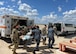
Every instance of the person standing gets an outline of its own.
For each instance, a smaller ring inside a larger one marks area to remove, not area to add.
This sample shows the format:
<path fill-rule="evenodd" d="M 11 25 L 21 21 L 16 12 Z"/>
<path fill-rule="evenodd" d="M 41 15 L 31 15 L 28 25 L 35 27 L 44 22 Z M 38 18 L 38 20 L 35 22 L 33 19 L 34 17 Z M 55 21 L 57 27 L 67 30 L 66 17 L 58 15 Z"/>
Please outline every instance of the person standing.
<path fill-rule="evenodd" d="M 53 48 L 53 45 L 55 41 L 54 36 L 54 31 L 53 26 L 49 26 L 48 29 L 48 46 L 49 48 Z"/>
<path fill-rule="evenodd" d="M 13 38 L 13 34 L 10 35 L 11 41 L 12 42 L 8 47 L 10 50 L 12 45 L 13 46 L 14 45 Z"/>
<path fill-rule="evenodd" d="M 36 42 L 36 44 L 37 44 L 35 49 L 34 50 L 34 51 L 38 51 L 39 49 L 40 39 L 41 35 L 40 37 L 41 31 L 39 28 L 39 26 L 35 26 L 37 27 L 33 30 L 32 31 L 34 34 L 34 38 Z"/>
<path fill-rule="evenodd" d="M 43 45 L 46 45 L 46 40 L 47 32 L 47 28 L 46 30 L 47 26 L 45 24 L 43 30 L 42 28 L 42 33 Z"/>
<path fill-rule="evenodd" d="M 26 38 L 28 35 L 29 37 L 31 33 L 32 33 L 30 29 L 31 28 L 25 27 L 23 30 L 23 34 L 21 35 L 25 36 L 26 34 Z M 25 40 L 23 42 L 24 47 L 23 45 L 23 49 L 26 49 L 27 47 L 27 42 L 29 41 Z"/>
<path fill-rule="evenodd" d="M 56 25 L 53 25 L 54 32 L 57 36 L 58 38 L 57 31 Z"/>
<path fill-rule="evenodd" d="M 28 27 L 25 26 L 23 30 L 24 30 L 24 33 L 22 34 L 26 35 L 28 31 Z"/>
<path fill-rule="evenodd" d="M 17 54 L 16 51 L 17 47 L 18 49 L 19 40 L 19 36 L 17 28 L 18 29 L 19 28 L 19 24 L 17 24 L 13 26 L 12 35 L 13 43 L 14 47 L 12 51 L 13 51 L 13 54 Z"/>

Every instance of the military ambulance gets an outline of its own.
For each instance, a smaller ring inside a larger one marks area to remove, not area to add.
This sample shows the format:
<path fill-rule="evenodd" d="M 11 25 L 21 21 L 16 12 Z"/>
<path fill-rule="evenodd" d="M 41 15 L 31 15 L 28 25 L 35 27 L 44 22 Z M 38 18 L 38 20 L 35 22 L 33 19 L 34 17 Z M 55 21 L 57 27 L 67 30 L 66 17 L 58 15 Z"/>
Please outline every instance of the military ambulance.
<path fill-rule="evenodd" d="M 21 27 L 24 26 L 33 26 L 34 24 L 34 20 L 31 20 L 26 17 L 19 16 L 9 15 L 2 15 L 4 16 L 0 16 L 0 37 L 6 37 L 6 38 L 10 37 L 11 32 L 12 30 L 12 26 L 17 22 L 15 21 L 19 21 L 19 23 Z"/>

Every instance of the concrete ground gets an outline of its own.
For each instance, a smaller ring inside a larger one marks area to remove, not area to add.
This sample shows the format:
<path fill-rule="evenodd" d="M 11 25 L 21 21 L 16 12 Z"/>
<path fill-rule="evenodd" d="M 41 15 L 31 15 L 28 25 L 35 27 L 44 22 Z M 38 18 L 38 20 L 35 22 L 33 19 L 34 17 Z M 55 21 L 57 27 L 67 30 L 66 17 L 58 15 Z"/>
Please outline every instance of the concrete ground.
<path fill-rule="evenodd" d="M 68 41 L 73 38 L 75 38 L 76 35 L 71 35 L 65 36 L 61 36 L 57 37 L 55 34 L 55 42 L 53 47 L 55 48 L 51 49 L 52 48 L 49 49 L 47 45 L 43 45 L 42 42 L 42 40 L 41 40 L 39 48 L 39 51 L 36 51 L 36 54 L 57 54 L 58 53 L 59 54 L 59 52 L 57 51 L 59 47 L 58 44 L 63 41 Z M 10 39 L 0 39 L 0 54 L 12 54 L 12 50 L 8 48 L 8 46 L 10 43 Z M 36 45 L 35 42 L 34 44 L 29 45 L 28 44 L 26 49 L 23 49 L 23 45 L 19 45 L 19 47 L 16 52 L 19 54 L 33 54 L 33 51 Z M 46 43 L 48 44 L 48 37 Z M 12 46 L 12 48 L 13 48 L 13 47 Z M 61 54 L 61 53 L 60 52 L 60 54 Z"/>

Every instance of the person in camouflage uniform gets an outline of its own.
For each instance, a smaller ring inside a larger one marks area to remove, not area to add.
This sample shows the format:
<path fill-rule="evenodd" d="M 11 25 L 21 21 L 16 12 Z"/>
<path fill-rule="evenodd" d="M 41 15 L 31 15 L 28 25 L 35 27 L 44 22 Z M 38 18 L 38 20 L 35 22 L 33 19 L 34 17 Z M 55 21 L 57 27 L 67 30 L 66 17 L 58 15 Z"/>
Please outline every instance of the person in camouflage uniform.
<path fill-rule="evenodd" d="M 46 42 L 47 30 L 47 28 L 46 30 L 47 26 L 45 24 L 43 30 L 42 28 L 42 33 L 43 45 L 46 45 L 45 41 Z"/>
<path fill-rule="evenodd" d="M 14 26 L 12 30 L 12 36 L 11 36 L 14 47 L 12 51 L 13 51 L 13 54 L 17 54 L 16 51 L 16 50 L 18 47 L 19 43 L 19 39 L 18 30 L 17 29 L 19 28 L 19 24 L 18 24 L 14 25 Z"/>
<path fill-rule="evenodd" d="M 22 35 L 26 35 L 28 32 L 28 27 L 25 26 L 22 30 Z M 23 49 L 24 49 L 28 48 L 26 46 L 26 42 L 28 41 L 24 40 L 23 43 Z"/>

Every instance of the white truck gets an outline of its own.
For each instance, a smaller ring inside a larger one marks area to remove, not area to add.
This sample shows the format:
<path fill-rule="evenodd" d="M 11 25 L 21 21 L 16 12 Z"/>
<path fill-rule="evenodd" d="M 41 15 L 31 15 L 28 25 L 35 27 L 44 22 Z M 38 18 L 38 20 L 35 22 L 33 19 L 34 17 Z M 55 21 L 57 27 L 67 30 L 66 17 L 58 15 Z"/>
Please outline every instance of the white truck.
<path fill-rule="evenodd" d="M 57 35 L 59 35 L 63 34 L 64 35 L 70 34 L 74 33 L 72 34 L 76 33 L 76 27 L 75 29 L 74 24 L 67 23 L 60 22 L 56 23 L 52 23 L 54 24 L 50 23 L 56 27 L 57 31 L 57 33 L 56 31 Z"/>
<path fill-rule="evenodd" d="M 6 38 L 10 37 L 11 31 L 12 31 L 12 27 L 16 22 L 18 20 L 20 24 L 20 26 L 33 26 L 34 24 L 34 20 L 30 20 L 26 17 L 17 16 L 9 15 L 2 15 L 4 16 L 0 16 L 0 36 L 2 37 L 6 37 Z"/>

